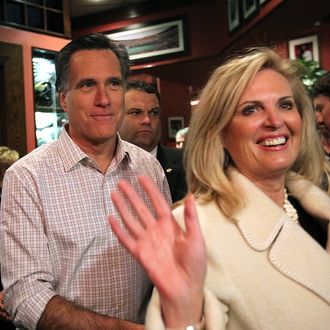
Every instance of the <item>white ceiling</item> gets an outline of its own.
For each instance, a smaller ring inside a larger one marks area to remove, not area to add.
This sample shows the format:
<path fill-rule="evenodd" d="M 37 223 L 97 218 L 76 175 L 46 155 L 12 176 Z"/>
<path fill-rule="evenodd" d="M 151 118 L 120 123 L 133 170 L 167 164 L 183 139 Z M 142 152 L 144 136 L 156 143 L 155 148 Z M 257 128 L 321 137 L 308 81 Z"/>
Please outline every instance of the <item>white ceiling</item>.
<path fill-rule="evenodd" d="M 125 7 L 130 5 L 134 5 L 140 3 L 154 1 L 158 0 L 70 0 L 70 5 L 71 17 L 76 17 L 83 16 L 95 13 L 109 10 L 113 9 L 117 9 L 120 7 Z"/>

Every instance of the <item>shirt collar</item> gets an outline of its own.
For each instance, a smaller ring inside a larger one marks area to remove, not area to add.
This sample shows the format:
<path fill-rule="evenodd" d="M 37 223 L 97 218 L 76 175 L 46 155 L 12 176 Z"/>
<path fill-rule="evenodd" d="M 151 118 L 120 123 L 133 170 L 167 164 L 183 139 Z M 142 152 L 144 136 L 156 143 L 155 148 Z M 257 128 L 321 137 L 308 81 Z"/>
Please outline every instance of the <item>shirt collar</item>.
<path fill-rule="evenodd" d="M 72 168 L 77 164 L 83 161 L 89 161 L 94 162 L 87 154 L 83 152 L 80 148 L 72 139 L 67 132 L 68 124 L 66 124 L 62 130 L 59 139 L 59 151 L 60 155 L 63 160 L 65 171 L 69 171 Z M 117 142 L 115 154 L 110 166 L 115 163 L 119 163 L 127 158 L 130 163 L 131 160 L 129 154 L 129 149 L 127 145 L 123 143 L 118 133 L 117 135 Z"/>
<path fill-rule="evenodd" d="M 119 163 L 125 159 L 127 158 L 128 162 L 131 162 L 130 151 L 129 145 L 123 141 L 120 137 L 118 133 L 117 134 L 117 142 L 116 149 L 113 161 L 117 163 Z"/>

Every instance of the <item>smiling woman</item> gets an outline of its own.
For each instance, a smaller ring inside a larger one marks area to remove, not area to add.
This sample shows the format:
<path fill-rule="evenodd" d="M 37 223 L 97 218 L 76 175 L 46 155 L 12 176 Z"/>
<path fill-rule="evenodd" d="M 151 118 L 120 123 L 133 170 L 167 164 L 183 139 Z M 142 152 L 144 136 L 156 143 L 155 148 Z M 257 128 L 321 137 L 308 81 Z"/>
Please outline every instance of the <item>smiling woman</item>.
<path fill-rule="evenodd" d="M 271 69 L 265 69 L 258 72 L 251 80 L 241 97 L 239 103 L 237 110 L 231 120 L 223 131 L 223 136 L 224 146 L 229 153 L 236 169 L 258 185 L 262 185 L 264 181 L 270 177 L 274 177 L 274 173 L 282 174 L 284 182 L 284 175 L 288 168 L 292 166 L 297 157 L 300 145 L 302 121 L 294 100 L 292 91 L 289 82 L 279 73 Z M 283 200 L 282 195 L 278 202 Z"/>
<path fill-rule="evenodd" d="M 113 199 L 129 231 L 125 233 L 112 216 L 109 220 L 121 242 L 143 266 L 156 287 L 148 311 L 145 329 L 184 328 L 193 325 L 195 329 L 203 329 L 204 320 L 209 329 L 326 329 L 330 323 L 330 287 L 328 278 L 330 273 L 329 245 L 330 197 L 321 189 L 323 153 L 315 128 L 311 103 L 292 63 L 279 57 L 275 52 L 267 48 L 255 48 L 230 60 L 215 70 L 203 90 L 197 109 L 193 112 L 185 147 L 185 160 L 188 188 L 196 200 L 195 207 L 191 195 L 171 213 L 162 200 L 160 194 L 145 177 L 139 182 L 147 193 L 155 209 L 156 217 L 146 212 L 142 202 L 127 184 L 121 182 L 118 187 L 130 201 L 143 224 L 132 230 L 126 210 L 116 193 Z"/>

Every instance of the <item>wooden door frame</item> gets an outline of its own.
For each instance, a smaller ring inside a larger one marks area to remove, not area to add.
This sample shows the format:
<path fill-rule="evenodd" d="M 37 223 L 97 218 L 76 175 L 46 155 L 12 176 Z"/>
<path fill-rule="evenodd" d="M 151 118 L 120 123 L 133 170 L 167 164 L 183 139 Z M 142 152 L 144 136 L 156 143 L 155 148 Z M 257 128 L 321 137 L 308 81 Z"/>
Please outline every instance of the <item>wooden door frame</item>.
<path fill-rule="evenodd" d="M 24 73 L 23 66 L 23 50 L 22 45 L 0 42 L 0 124 L 0 145 L 5 145 L 18 151 L 21 157 L 27 153 L 26 132 L 25 105 L 24 90 L 24 84 L 23 77 Z"/>

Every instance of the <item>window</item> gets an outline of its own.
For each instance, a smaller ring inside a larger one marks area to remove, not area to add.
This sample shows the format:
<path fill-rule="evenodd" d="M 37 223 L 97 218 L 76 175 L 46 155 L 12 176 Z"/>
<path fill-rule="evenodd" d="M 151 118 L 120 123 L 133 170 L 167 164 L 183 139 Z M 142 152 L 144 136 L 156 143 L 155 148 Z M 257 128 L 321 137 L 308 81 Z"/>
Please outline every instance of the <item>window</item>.
<path fill-rule="evenodd" d="M 68 15 L 68 7 L 69 5 L 68 0 L 56 0 L 58 1 L 50 0 L 2 0 L 0 4 L 0 23 L 17 27 L 24 29 L 31 30 L 43 33 L 53 34 L 70 37 L 71 36 L 70 25 L 70 19 Z"/>

